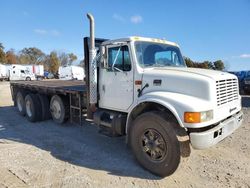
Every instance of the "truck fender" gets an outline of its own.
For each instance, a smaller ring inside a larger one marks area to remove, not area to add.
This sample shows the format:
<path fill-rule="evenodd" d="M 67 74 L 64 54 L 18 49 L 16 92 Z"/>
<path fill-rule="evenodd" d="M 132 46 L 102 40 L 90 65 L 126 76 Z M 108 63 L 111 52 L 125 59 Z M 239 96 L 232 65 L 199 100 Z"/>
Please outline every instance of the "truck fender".
<path fill-rule="evenodd" d="M 128 133 L 131 120 L 131 115 L 136 108 L 143 103 L 145 103 L 145 102 L 158 104 L 165 107 L 167 109 L 173 114 L 181 127 L 185 127 L 184 126 L 181 120 L 181 119 L 173 105 L 172 105 L 168 102 L 160 99 L 154 98 L 146 98 L 141 100 L 137 103 L 138 104 L 132 106 L 129 111 L 127 118 L 126 125 L 126 134 Z"/>

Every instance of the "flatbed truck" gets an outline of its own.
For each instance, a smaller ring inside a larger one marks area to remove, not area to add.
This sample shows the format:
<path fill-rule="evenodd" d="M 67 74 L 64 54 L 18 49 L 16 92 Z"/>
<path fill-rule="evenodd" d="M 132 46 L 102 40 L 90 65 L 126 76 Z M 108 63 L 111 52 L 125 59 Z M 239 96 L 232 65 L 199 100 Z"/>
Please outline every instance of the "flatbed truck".
<path fill-rule="evenodd" d="M 187 68 L 177 44 L 165 40 L 140 37 L 131 37 L 113 40 L 96 39 L 94 35 L 94 17 L 90 14 L 86 14 L 90 21 L 90 37 L 84 38 L 85 71 L 86 78 L 85 82 L 75 81 L 30 81 L 11 82 L 10 86 L 14 103 L 21 115 L 25 116 L 32 122 L 45 120 L 51 117 L 57 123 L 63 123 L 68 119 L 82 123 L 85 113 L 87 118 L 93 120 L 103 133 L 112 136 L 126 136 L 127 142 L 139 163 L 150 172 L 163 177 L 168 176 L 175 172 L 182 158 L 190 156 L 190 146 L 196 149 L 205 149 L 216 144 L 231 134 L 241 125 L 243 117 L 237 77 L 229 73 L 211 70 Z"/>

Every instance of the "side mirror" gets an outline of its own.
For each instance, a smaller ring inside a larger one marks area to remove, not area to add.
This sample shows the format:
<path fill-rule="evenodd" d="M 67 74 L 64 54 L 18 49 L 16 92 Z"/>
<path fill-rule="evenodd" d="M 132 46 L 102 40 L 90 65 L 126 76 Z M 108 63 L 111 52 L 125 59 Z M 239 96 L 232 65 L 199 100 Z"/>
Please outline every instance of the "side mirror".
<path fill-rule="evenodd" d="M 107 54 L 107 48 L 105 46 L 101 46 L 100 51 L 101 55 L 100 53 L 101 57 L 100 58 L 101 65 L 101 68 L 108 69 Z"/>

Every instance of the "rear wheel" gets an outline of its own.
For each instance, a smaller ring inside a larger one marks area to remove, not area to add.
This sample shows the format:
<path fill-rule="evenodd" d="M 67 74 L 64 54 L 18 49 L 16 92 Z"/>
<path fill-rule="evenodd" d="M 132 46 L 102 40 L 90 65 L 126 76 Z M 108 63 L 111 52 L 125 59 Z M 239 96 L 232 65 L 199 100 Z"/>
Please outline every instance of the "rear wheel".
<path fill-rule="evenodd" d="M 48 97 L 46 95 L 38 94 L 37 95 L 38 99 L 39 98 L 41 104 L 42 118 L 40 119 L 45 120 L 47 120 L 51 118 L 50 108 L 49 101 Z"/>
<path fill-rule="evenodd" d="M 23 116 L 26 114 L 25 103 L 25 93 L 22 91 L 18 91 L 16 95 L 16 102 L 17 108 L 20 114 Z"/>
<path fill-rule="evenodd" d="M 60 96 L 56 95 L 55 95 L 51 98 L 50 105 L 50 109 L 52 118 L 54 121 L 55 122 L 61 124 L 65 122 L 68 116 L 67 117 L 68 110 L 67 101 L 62 99 Z"/>
<path fill-rule="evenodd" d="M 36 95 L 32 94 L 28 94 L 25 98 L 26 115 L 28 120 L 31 122 L 33 122 L 40 121 L 42 118 L 41 113 L 42 115 L 41 109 L 41 105 L 39 99 Z"/>
<path fill-rule="evenodd" d="M 174 123 L 172 119 L 166 120 L 161 116 L 153 112 L 148 112 L 139 116 L 134 122 L 131 128 L 129 137 L 132 150 L 136 158 L 141 165 L 148 170 L 153 173 L 160 176 L 164 177 L 170 175 L 175 172 L 180 162 L 181 153 L 180 152 L 180 145 L 175 132 L 172 126 L 173 122 Z"/>

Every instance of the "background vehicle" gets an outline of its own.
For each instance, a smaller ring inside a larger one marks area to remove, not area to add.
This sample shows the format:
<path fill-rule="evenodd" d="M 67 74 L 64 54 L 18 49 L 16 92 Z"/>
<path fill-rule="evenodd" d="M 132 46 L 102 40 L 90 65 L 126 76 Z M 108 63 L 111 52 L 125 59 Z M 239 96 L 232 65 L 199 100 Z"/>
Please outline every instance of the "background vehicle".
<path fill-rule="evenodd" d="M 28 81 L 29 79 L 34 80 L 34 75 L 35 77 L 35 79 L 39 79 L 39 80 L 44 78 L 44 66 L 42 65 L 26 65 L 10 64 L 4 65 L 0 64 L 0 80 L 25 80 L 27 77 Z"/>
<path fill-rule="evenodd" d="M 64 80 L 84 80 L 84 78 L 85 76 L 83 67 L 76 66 L 70 65 L 72 66 L 60 66 L 58 71 L 59 77 L 59 79 Z"/>
<path fill-rule="evenodd" d="M 0 81 L 7 80 L 8 80 L 8 73 L 5 65 L 1 64 L 0 65 Z"/>
<path fill-rule="evenodd" d="M 48 79 L 48 77 L 50 73 L 48 71 L 44 71 L 44 76 L 43 74 L 44 78 Z"/>
<path fill-rule="evenodd" d="M 188 157 L 190 153 L 190 143 L 194 149 L 205 149 L 216 144 L 236 130 L 242 124 L 241 100 L 238 87 L 238 80 L 236 76 L 223 72 L 201 69 L 187 68 L 183 60 L 178 44 L 164 40 L 139 37 L 131 37 L 114 40 L 94 39 L 94 19 L 92 15 L 88 14 L 90 21 L 90 38 L 84 38 L 84 46 L 86 83 L 81 81 L 60 81 L 11 82 L 11 88 L 13 99 L 21 115 L 26 115 L 29 121 L 41 121 L 47 119 L 51 116 L 56 123 L 62 123 L 70 117 L 71 122 L 77 121 L 82 124 L 83 113 L 87 112 L 87 118 L 93 120 L 99 127 L 101 133 L 111 136 L 127 136 L 127 140 L 136 158 L 140 164 L 151 172 L 160 176 L 167 176 L 175 172 L 182 157 Z"/>
<path fill-rule="evenodd" d="M 228 73 L 230 73 L 236 75 L 238 79 L 239 84 L 239 88 L 240 94 L 245 94 L 247 89 L 247 85 L 244 83 L 247 83 L 247 81 L 245 81 L 245 79 L 248 80 L 247 76 L 248 78 L 250 75 L 250 71 L 232 71 Z M 246 86 L 246 89 L 243 88 Z"/>
<path fill-rule="evenodd" d="M 246 94 L 250 93 L 250 72 L 249 70 L 243 80 L 243 89 L 245 94 Z"/>
<path fill-rule="evenodd" d="M 43 79 L 44 77 L 44 66 L 42 65 L 22 65 L 26 71 L 27 70 L 29 72 L 34 74 L 37 79 Z"/>
<path fill-rule="evenodd" d="M 36 80 L 35 74 L 34 74 L 30 72 L 26 69 L 27 70 L 23 69 L 26 68 L 20 65 L 15 65 L 10 69 L 9 70 L 9 80 L 25 80 L 27 81 Z"/>

